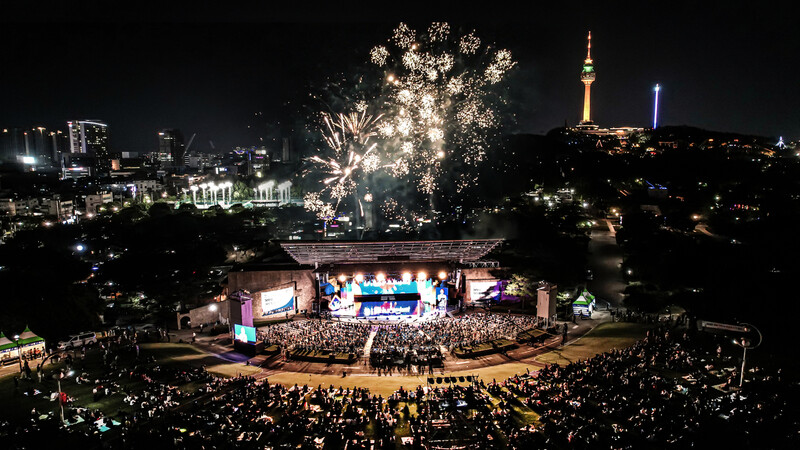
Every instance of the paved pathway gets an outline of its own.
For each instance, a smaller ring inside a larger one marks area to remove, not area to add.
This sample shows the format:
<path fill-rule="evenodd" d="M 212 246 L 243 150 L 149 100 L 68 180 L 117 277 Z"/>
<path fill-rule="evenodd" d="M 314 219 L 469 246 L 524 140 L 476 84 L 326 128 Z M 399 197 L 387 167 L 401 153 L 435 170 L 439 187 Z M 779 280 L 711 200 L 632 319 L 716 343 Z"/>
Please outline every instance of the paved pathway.
<path fill-rule="evenodd" d="M 362 357 L 367 360 L 369 359 L 370 355 L 371 348 L 375 337 L 377 333 L 377 327 L 372 327 L 372 329 L 364 347 Z"/>

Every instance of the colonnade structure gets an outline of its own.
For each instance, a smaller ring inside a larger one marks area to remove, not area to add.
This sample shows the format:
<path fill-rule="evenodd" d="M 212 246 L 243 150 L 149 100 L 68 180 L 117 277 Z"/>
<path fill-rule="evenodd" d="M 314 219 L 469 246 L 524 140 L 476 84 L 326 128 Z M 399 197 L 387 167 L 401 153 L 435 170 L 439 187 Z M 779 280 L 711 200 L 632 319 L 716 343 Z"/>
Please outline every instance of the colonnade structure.
<path fill-rule="evenodd" d="M 191 191 L 192 199 L 192 203 L 199 207 L 204 208 L 214 205 L 219 205 L 225 207 L 233 204 L 232 194 L 233 182 L 228 181 L 219 183 L 211 182 L 190 186 L 189 189 L 182 189 L 186 195 Z M 255 205 L 262 206 L 281 206 L 291 203 L 291 192 L 292 182 L 287 180 L 278 184 L 272 180 L 259 184 L 255 189 L 253 197 L 250 201 Z M 198 195 L 200 198 L 198 202 Z"/>
<path fill-rule="evenodd" d="M 279 206 L 287 204 L 291 202 L 291 181 L 285 181 L 279 184 L 271 180 L 257 186 L 258 197 L 258 201 L 271 205 L 276 202 L 276 206 Z"/>

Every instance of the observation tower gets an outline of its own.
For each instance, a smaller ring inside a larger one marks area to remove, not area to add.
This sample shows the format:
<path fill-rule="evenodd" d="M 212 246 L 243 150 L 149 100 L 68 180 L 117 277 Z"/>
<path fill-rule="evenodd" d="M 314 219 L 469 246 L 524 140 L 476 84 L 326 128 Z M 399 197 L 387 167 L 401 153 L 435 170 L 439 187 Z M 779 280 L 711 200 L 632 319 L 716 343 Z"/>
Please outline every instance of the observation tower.
<path fill-rule="evenodd" d="M 581 74 L 581 80 L 585 87 L 584 92 L 584 100 L 582 120 L 581 121 L 577 128 L 595 128 L 597 127 L 591 119 L 591 106 L 590 102 L 591 94 L 591 84 L 595 81 L 596 75 L 593 65 L 593 61 L 591 57 L 591 32 L 589 32 L 588 37 L 587 50 L 587 54 Z"/>

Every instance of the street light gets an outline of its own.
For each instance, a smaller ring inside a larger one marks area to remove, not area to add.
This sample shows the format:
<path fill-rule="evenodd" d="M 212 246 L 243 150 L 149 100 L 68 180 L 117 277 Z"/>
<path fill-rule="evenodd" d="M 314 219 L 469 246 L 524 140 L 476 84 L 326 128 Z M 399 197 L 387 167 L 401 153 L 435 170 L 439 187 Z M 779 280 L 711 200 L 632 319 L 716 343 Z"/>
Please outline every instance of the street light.
<path fill-rule="evenodd" d="M 743 356 L 739 387 L 742 388 L 745 370 L 746 358 L 746 352 L 748 348 L 753 349 L 757 347 L 761 344 L 763 337 L 759 330 L 753 325 L 746 323 L 740 323 L 739 325 L 743 327 L 745 332 L 749 333 L 752 329 L 757 333 L 758 339 L 755 344 L 751 338 L 743 336 L 733 339 L 733 343 L 743 348 Z"/>
<path fill-rule="evenodd" d="M 14 335 L 13 337 L 14 339 L 18 354 L 18 361 L 20 369 L 20 373 L 24 372 L 23 371 L 22 360 L 22 355 L 21 350 L 19 345 L 19 341 L 20 335 Z"/>
<path fill-rule="evenodd" d="M 61 422 L 63 423 L 65 422 L 64 417 L 64 411 L 62 397 L 61 382 L 60 384 L 61 378 L 61 374 L 60 372 L 58 378 L 57 376 L 58 391 L 60 410 L 60 414 Z M 66 375 L 68 377 L 73 375 L 74 371 L 70 370 Z"/>

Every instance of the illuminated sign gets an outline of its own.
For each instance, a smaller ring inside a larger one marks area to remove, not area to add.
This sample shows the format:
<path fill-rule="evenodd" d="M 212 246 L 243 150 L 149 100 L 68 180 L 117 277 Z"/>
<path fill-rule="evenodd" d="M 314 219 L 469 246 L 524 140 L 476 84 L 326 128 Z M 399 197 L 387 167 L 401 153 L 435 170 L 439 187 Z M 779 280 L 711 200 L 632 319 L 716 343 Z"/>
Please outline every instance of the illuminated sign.
<path fill-rule="evenodd" d="M 393 301 L 391 298 L 395 296 L 385 296 L 388 298 L 383 301 L 372 301 L 356 302 L 357 317 L 361 317 L 396 316 L 417 316 L 421 314 L 422 306 L 420 300 L 401 300 Z"/>

